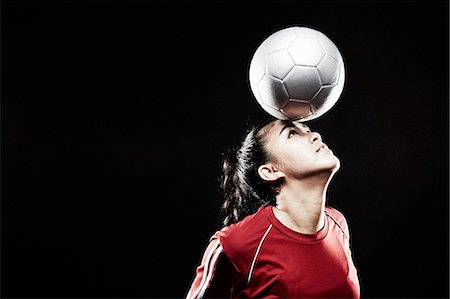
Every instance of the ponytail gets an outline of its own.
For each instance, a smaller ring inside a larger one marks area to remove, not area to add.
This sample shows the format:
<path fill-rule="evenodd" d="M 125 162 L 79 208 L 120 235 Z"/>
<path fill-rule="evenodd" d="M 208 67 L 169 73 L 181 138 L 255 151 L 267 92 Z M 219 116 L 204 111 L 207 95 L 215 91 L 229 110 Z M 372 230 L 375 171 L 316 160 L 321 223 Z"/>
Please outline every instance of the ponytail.
<path fill-rule="evenodd" d="M 259 127 L 253 127 L 247 134 L 240 147 L 233 148 L 225 154 L 223 162 L 223 172 L 220 181 L 222 194 L 224 201 L 222 208 L 223 225 L 227 226 L 241 220 L 246 216 L 255 213 L 261 205 L 276 205 L 276 197 L 277 184 L 270 184 L 262 180 L 258 173 L 258 168 L 269 161 L 269 155 L 264 145 L 264 140 L 265 134 L 268 130 L 264 124 Z"/>

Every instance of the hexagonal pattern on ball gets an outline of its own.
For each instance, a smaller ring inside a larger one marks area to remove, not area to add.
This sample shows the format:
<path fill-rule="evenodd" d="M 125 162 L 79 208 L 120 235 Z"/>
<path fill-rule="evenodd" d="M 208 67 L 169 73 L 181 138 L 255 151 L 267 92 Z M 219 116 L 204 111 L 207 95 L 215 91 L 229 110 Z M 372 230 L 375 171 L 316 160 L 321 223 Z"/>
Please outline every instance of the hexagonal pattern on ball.
<path fill-rule="evenodd" d="M 312 114 L 313 113 L 309 104 L 307 103 L 297 102 L 293 101 L 289 101 L 281 110 L 282 113 L 286 115 L 289 119 L 294 120 L 298 120 L 306 117 Z"/>
<path fill-rule="evenodd" d="M 276 78 L 266 75 L 265 75 L 258 86 L 259 94 L 263 103 L 276 109 L 283 107 L 289 98 L 287 91 L 282 81 Z"/>
<path fill-rule="evenodd" d="M 337 81 L 338 74 L 339 70 L 339 63 L 331 56 L 327 54 L 317 67 L 317 69 L 323 85 L 335 84 Z"/>
<path fill-rule="evenodd" d="M 288 50 L 296 65 L 313 66 L 317 66 L 322 59 L 326 53 L 322 46 L 316 38 L 313 38 L 298 36 L 289 47 Z"/>
<path fill-rule="evenodd" d="M 322 33 L 321 32 L 318 36 L 317 40 L 318 40 L 326 52 L 326 53 L 330 55 L 334 58 L 339 62 L 342 61 L 342 57 L 341 54 L 336 46 L 327 36 Z"/>
<path fill-rule="evenodd" d="M 296 37 L 295 29 L 293 28 L 288 28 L 280 30 L 274 33 L 265 40 L 261 45 L 268 53 L 271 53 L 275 51 L 283 49 L 288 47 Z"/>
<path fill-rule="evenodd" d="M 286 120 L 289 118 L 287 117 L 282 112 L 281 114 L 280 110 L 276 109 L 265 104 L 261 102 L 260 104 L 263 109 L 268 113 L 273 116 L 279 119 Z"/>
<path fill-rule="evenodd" d="M 289 72 L 295 65 L 292 59 L 287 50 L 280 50 L 270 54 L 267 63 L 268 63 L 267 72 L 269 75 L 282 80 Z"/>
<path fill-rule="evenodd" d="M 290 99 L 304 100 L 308 101 L 312 99 L 322 85 L 317 69 L 313 67 L 294 66 L 294 67 L 288 74 L 283 81 L 287 89 L 288 94 Z"/>
<path fill-rule="evenodd" d="M 332 108 L 336 103 L 342 90 L 342 87 L 335 85 L 330 85 L 326 86 L 323 86 L 311 102 L 312 109 L 317 116 L 317 117 L 323 114 Z"/>

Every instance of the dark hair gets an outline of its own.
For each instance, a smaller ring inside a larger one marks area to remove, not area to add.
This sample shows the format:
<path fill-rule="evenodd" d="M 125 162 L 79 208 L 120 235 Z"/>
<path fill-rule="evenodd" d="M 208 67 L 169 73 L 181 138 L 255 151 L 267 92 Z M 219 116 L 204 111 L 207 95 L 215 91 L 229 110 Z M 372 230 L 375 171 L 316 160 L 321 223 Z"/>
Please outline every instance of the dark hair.
<path fill-rule="evenodd" d="M 232 149 L 225 154 L 223 162 L 223 171 L 220 179 L 222 196 L 224 201 L 222 207 L 221 213 L 223 218 L 223 225 L 227 226 L 241 220 L 246 216 L 255 213 L 260 206 L 275 205 L 277 190 L 280 182 L 270 183 L 263 180 L 258 173 L 259 166 L 264 164 L 269 161 L 270 156 L 265 147 L 265 138 L 269 128 L 265 126 L 274 120 L 270 120 L 256 127 L 252 127 L 248 132 L 240 146 Z"/>

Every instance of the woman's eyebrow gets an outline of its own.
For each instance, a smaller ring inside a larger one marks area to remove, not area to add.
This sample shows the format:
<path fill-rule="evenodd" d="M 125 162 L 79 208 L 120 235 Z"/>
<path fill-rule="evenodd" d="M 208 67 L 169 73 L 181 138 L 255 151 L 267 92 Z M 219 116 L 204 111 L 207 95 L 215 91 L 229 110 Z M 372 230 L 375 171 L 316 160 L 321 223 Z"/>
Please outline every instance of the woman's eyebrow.
<path fill-rule="evenodd" d="M 281 130 L 279 134 L 280 136 L 281 134 L 282 133 L 284 129 L 291 127 L 293 127 L 293 125 L 292 124 L 288 124 L 284 126 Z"/>

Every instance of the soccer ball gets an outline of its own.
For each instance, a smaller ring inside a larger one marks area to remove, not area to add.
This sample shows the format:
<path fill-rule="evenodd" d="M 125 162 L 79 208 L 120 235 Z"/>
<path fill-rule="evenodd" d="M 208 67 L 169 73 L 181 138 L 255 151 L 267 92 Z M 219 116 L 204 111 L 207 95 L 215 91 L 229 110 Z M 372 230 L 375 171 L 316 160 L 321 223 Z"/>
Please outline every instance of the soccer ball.
<path fill-rule="evenodd" d="M 343 90 L 345 78 L 345 70 L 342 56 L 335 44 L 324 34 L 312 28 L 295 26 L 280 30 L 272 34 L 262 42 L 255 52 L 251 61 L 249 69 L 249 80 L 251 89 L 256 99 L 263 109 L 271 115 L 279 119 L 286 120 L 306 121 L 315 119 L 331 109 L 337 102 Z"/>

